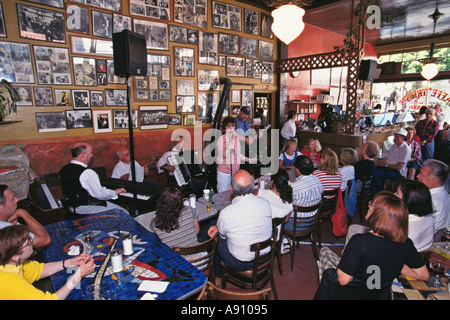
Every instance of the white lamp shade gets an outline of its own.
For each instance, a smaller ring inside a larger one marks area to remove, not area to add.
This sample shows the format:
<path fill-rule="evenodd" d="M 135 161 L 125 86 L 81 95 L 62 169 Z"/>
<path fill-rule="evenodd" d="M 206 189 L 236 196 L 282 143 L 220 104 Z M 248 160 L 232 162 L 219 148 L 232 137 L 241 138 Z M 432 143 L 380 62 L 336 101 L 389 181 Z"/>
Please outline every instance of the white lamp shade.
<path fill-rule="evenodd" d="M 303 16 L 305 14 L 305 10 L 294 5 L 288 4 L 289 5 L 284 5 L 273 11 L 272 14 L 274 21 L 271 28 L 276 37 L 283 41 L 287 45 L 299 36 L 304 29 Z"/>
<path fill-rule="evenodd" d="M 421 74 L 425 79 L 429 80 L 435 77 L 438 73 L 438 67 L 436 63 L 428 63 L 423 66 Z"/>

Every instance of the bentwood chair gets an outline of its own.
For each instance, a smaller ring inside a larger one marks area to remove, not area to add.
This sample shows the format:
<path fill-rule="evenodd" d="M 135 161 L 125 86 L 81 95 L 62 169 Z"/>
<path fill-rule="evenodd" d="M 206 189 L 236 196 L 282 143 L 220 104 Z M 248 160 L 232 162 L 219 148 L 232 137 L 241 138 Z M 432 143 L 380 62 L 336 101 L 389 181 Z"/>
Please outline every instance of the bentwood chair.
<path fill-rule="evenodd" d="M 321 200 L 318 204 L 311 206 L 307 207 L 294 205 L 293 220 L 293 229 L 291 230 L 284 228 L 284 233 L 289 241 L 291 249 L 291 271 L 293 271 L 294 262 L 295 254 L 295 248 L 299 246 L 297 239 L 306 237 L 310 237 L 313 254 L 316 260 L 319 260 L 319 255 L 318 250 L 316 245 L 317 237 L 317 227 L 320 210 L 322 202 Z M 313 213 L 313 214 L 305 218 L 305 213 Z M 297 231 L 297 228 L 301 228 L 301 231 Z"/>
<path fill-rule="evenodd" d="M 218 239 L 216 234 L 214 237 L 200 244 L 192 246 L 184 247 L 172 247 L 173 250 L 181 255 L 185 256 L 197 254 L 197 256 L 191 258 L 187 258 L 188 261 L 208 276 L 208 281 L 215 282 L 215 277 L 214 270 L 216 250 Z M 198 255 L 198 254 L 206 251 L 207 254 L 202 256 Z"/>
<path fill-rule="evenodd" d="M 338 197 L 338 193 L 341 188 L 335 188 L 337 189 L 323 191 L 322 196 L 321 207 L 319 211 L 318 221 L 317 226 L 317 234 L 319 246 L 320 248 L 322 245 L 322 237 L 321 231 L 323 222 L 328 219 L 331 219 L 331 216 L 335 213 Z"/>
<path fill-rule="evenodd" d="M 273 273 L 273 262 L 274 250 L 276 242 L 276 229 L 273 235 L 269 238 L 267 240 L 250 245 L 250 250 L 255 253 L 254 258 L 254 264 L 252 269 L 244 271 L 238 271 L 228 268 L 221 260 L 222 274 L 222 289 L 226 289 L 226 283 L 229 282 L 240 288 L 256 290 L 261 290 L 270 281 L 272 290 L 275 300 L 278 300 L 276 288 Z M 268 252 L 263 254 L 265 248 L 269 248 Z"/>
<path fill-rule="evenodd" d="M 219 288 L 210 282 L 208 282 L 203 289 L 197 300 L 270 300 L 271 293 L 271 289 L 269 288 L 257 291 L 253 290 L 246 290 L 234 289 L 228 290 Z"/>

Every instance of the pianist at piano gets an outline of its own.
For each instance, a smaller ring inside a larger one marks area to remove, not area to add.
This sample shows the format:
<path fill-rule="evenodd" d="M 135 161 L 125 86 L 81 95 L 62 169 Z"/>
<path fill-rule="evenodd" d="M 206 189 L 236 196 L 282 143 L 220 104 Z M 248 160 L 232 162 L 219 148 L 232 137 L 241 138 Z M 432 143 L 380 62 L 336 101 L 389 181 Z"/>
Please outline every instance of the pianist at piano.
<path fill-rule="evenodd" d="M 22 224 L 26 224 L 33 239 L 32 243 L 34 248 L 42 248 L 48 245 L 51 241 L 50 237 L 44 227 L 27 212 L 26 210 L 17 208 L 18 199 L 7 185 L 0 185 L 0 229 L 16 223 L 19 218 Z"/>
<path fill-rule="evenodd" d="M 66 204 L 69 210 L 78 214 L 92 214 L 111 209 L 115 209 L 126 210 L 121 207 L 107 200 L 117 199 L 120 193 L 126 192 L 125 188 L 118 188 L 114 190 L 109 189 L 101 185 L 99 176 L 94 170 L 87 168 L 92 156 L 92 146 L 87 143 L 80 142 L 73 145 L 71 148 L 72 159 L 70 163 L 65 165 L 59 172 L 63 196 L 62 201 L 66 201 Z"/>

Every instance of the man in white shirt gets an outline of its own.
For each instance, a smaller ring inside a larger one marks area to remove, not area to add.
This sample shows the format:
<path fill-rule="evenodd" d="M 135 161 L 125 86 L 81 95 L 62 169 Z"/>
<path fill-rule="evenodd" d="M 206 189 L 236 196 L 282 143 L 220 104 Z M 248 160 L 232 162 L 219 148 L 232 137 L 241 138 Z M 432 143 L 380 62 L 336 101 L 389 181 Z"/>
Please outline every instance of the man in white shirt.
<path fill-rule="evenodd" d="M 385 158 L 381 159 L 376 159 L 375 162 L 376 167 L 372 179 L 372 194 L 373 196 L 384 189 L 384 182 L 387 180 L 396 180 L 406 176 L 406 165 L 411 157 L 411 150 L 405 141 L 406 139 L 407 133 L 405 129 L 401 128 L 394 133 L 394 144 L 390 148 Z"/>
<path fill-rule="evenodd" d="M 450 225 L 450 196 L 444 186 L 449 174 L 449 167 L 443 162 L 433 159 L 427 159 L 424 163 L 420 173 L 418 176 L 418 180 L 424 183 L 429 188 L 431 193 L 434 211 L 432 215 L 434 220 L 435 241 L 440 241 L 442 232 Z"/>
<path fill-rule="evenodd" d="M 70 163 L 66 165 L 60 170 L 59 175 L 62 187 L 63 199 L 67 199 L 67 203 L 71 211 L 80 214 L 91 214 L 100 212 L 111 209 L 117 209 L 126 210 L 121 207 L 106 200 L 117 199 L 119 194 L 127 191 L 123 188 L 119 188 L 112 190 L 102 186 L 100 182 L 100 178 L 94 170 L 88 168 L 88 164 L 93 156 L 92 152 L 92 148 L 89 144 L 81 142 L 74 144 L 71 148 L 72 159 Z"/>
<path fill-rule="evenodd" d="M 236 196 L 232 201 L 232 203 L 221 211 L 216 226 L 211 226 L 208 231 L 208 235 L 213 238 L 219 232 L 217 251 L 216 270 L 216 277 L 221 277 L 220 259 L 231 269 L 241 271 L 248 270 L 253 267 L 254 252 L 250 252 L 250 245 L 259 242 L 266 240 L 272 236 L 272 215 L 270 203 L 266 199 L 254 195 L 253 190 L 254 182 L 252 176 L 246 171 L 241 169 L 232 176 L 231 191 Z"/>
<path fill-rule="evenodd" d="M 435 138 L 435 151 L 437 151 L 444 142 L 443 137 L 443 128 L 445 121 L 446 123 L 445 115 L 442 111 L 442 108 L 440 104 L 436 104 L 434 108 L 435 110 L 435 114 L 436 120 L 438 124 L 438 132 Z"/>
<path fill-rule="evenodd" d="M 111 177 L 114 178 L 119 179 L 125 175 L 128 175 L 127 180 L 132 180 L 131 176 L 130 153 L 129 149 L 127 147 L 123 147 L 116 151 L 115 155 L 119 160 L 113 169 Z M 144 180 L 144 176 L 147 175 L 149 170 L 147 166 L 141 166 L 135 159 L 135 173 L 137 182 L 141 182 Z"/>
<path fill-rule="evenodd" d="M 282 138 L 280 149 L 283 148 L 283 147 L 287 140 L 296 138 L 296 125 L 294 119 L 294 118 L 296 114 L 293 110 L 288 112 L 287 120 L 284 124 L 281 130 L 280 134 Z"/>

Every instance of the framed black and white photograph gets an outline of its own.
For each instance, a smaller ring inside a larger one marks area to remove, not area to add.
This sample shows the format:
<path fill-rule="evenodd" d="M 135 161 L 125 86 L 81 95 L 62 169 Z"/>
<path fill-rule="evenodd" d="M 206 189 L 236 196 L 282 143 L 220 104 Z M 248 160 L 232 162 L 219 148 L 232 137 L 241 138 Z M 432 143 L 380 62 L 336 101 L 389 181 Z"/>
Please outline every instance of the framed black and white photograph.
<path fill-rule="evenodd" d="M 95 59 L 96 68 L 97 82 L 98 85 L 106 85 L 107 83 L 107 63 L 106 59 Z"/>
<path fill-rule="evenodd" d="M 177 89 L 176 94 L 179 95 L 194 95 L 194 81 L 192 80 L 178 80 L 176 81 L 177 85 Z"/>
<path fill-rule="evenodd" d="M 105 89 L 105 105 L 108 106 L 122 106 L 126 107 L 127 105 L 127 90 L 125 89 Z"/>
<path fill-rule="evenodd" d="M 183 117 L 183 125 L 186 126 L 191 126 L 195 125 L 196 115 L 194 114 L 184 114 Z"/>
<path fill-rule="evenodd" d="M 207 11 L 208 0 L 188 0 L 174 0 L 174 21 L 194 26 L 201 28 L 207 28 Z"/>
<path fill-rule="evenodd" d="M 176 112 L 179 113 L 194 113 L 195 111 L 195 96 L 176 96 Z"/>
<path fill-rule="evenodd" d="M 113 27 L 113 21 L 112 14 L 93 10 L 91 11 L 92 17 L 92 35 L 94 36 L 106 38 L 112 39 Z"/>
<path fill-rule="evenodd" d="M 62 84 L 67 85 L 72 84 L 72 76 L 69 58 L 69 50 L 66 48 L 39 46 L 33 46 L 35 59 L 38 82 L 38 84 Z"/>
<path fill-rule="evenodd" d="M 111 110 L 93 110 L 92 113 L 94 132 L 95 133 L 101 133 L 112 132 L 112 114 Z"/>
<path fill-rule="evenodd" d="M 190 48 L 174 47 L 174 54 L 175 76 L 194 76 L 194 65 L 195 67 L 194 58 L 194 49 Z"/>
<path fill-rule="evenodd" d="M 164 50 L 169 50 L 169 44 L 168 24 L 164 23 L 155 22 L 151 21 L 134 19 L 134 28 L 135 32 L 145 36 L 147 45 L 147 49 Z"/>
<path fill-rule="evenodd" d="M 66 115 L 67 129 L 89 128 L 93 128 L 91 110 L 67 110 L 65 111 Z"/>
<path fill-rule="evenodd" d="M 30 86 L 12 86 L 15 91 L 15 93 L 13 99 L 18 106 L 32 106 L 33 104 L 32 94 L 32 90 Z"/>
<path fill-rule="evenodd" d="M 126 29 L 132 31 L 132 19 L 131 17 L 119 14 L 113 13 L 113 33 L 121 32 L 122 31 Z"/>
<path fill-rule="evenodd" d="M 257 56 L 257 42 L 258 40 L 250 38 L 245 37 L 241 37 L 240 48 L 240 55 L 243 56 L 247 57 L 256 58 Z"/>
<path fill-rule="evenodd" d="M 143 16 L 154 19 L 170 20 L 170 14 L 171 10 L 170 6 L 171 0 L 146 0 L 145 2 L 141 0 L 130 0 L 130 10 L 131 14 L 136 15 Z"/>
<path fill-rule="evenodd" d="M 96 68 L 95 59 L 91 58 L 73 57 L 74 84 L 78 86 L 97 86 L 96 73 Z"/>
<path fill-rule="evenodd" d="M 35 105 L 38 106 L 54 106 L 53 94 L 52 89 L 51 87 L 34 87 L 34 95 Z"/>
<path fill-rule="evenodd" d="M 245 77 L 250 78 L 261 78 L 261 74 L 262 62 L 254 59 L 246 59 L 246 66 Z"/>
<path fill-rule="evenodd" d="M 260 59 L 271 60 L 273 60 L 273 51 L 274 49 L 273 44 L 272 42 L 268 42 L 261 40 L 259 40 L 259 46 L 258 55 Z"/>
<path fill-rule="evenodd" d="M 267 38 L 272 39 L 273 39 L 273 33 L 271 29 L 272 23 L 273 25 L 273 17 L 269 14 L 261 13 L 261 30 L 260 35 Z"/>
<path fill-rule="evenodd" d="M 187 43 L 190 44 L 194 45 L 198 45 L 198 30 L 188 29 L 187 34 L 188 40 L 187 38 Z"/>
<path fill-rule="evenodd" d="M 274 76 L 273 63 L 271 62 L 267 62 L 263 61 L 261 67 L 261 82 L 267 84 L 274 83 Z"/>
<path fill-rule="evenodd" d="M 90 109 L 90 97 L 89 90 L 72 90 L 72 95 L 73 107 L 75 110 L 78 109 Z"/>
<path fill-rule="evenodd" d="M 7 35 L 5 23 L 3 11 L 2 3 L 0 3 L 0 37 L 7 37 Z"/>
<path fill-rule="evenodd" d="M 46 5 L 58 8 L 64 8 L 64 0 L 24 0 L 26 1 L 35 3 L 39 4 Z M 77 2 L 79 2 L 78 0 Z"/>
<path fill-rule="evenodd" d="M 107 83 L 110 84 L 126 84 L 126 78 L 124 77 L 116 76 L 114 73 L 114 60 L 109 60 L 108 58 L 107 63 Z"/>
<path fill-rule="evenodd" d="M 67 130 L 65 114 L 64 111 L 59 112 L 36 112 L 36 117 L 38 132 L 50 132 L 65 131 Z"/>
<path fill-rule="evenodd" d="M 182 115 L 177 113 L 169 113 L 169 120 L 168 124 L 171 125 L 181 125 L 182 117 Z"/>
<path fill-rule="evenodd" d="M 141 130 L 150 129 L 164 129 L 168 127 L 168 115 L 167 106 L 140 106 L 140 114 Z"/>
<path fill-rule="evenodd" d="M 62 12 L 51 10 L 25 5 L 17 3 L 17 8 L 19 32 L 19 36 L 23 38 L 59 43 L 66 43 L 64 13 Z"/>
<path fill-rule="evenodd" d="M 0 51 L 1 55 L 0 72 L 0 78 L 1 78 L 13 83 L 35 83 L 34 74 L 31 57 L 29 44 L 0 41 Z"/>
<path fill-rule="evenodd" d="M 129 126 L 128 110 L 113 109 L 113 119 L 114 121 L 113 128 L 116 129 L 128 128 Z M 132 123 L 132 127 L 136 129 L 138 128 L 138 110 L 132 110 L 132 120 L 131 118 Z"/>
<path fill-rule="evenodd" d="M 89 54 L 107 56 L 113 56 L 113 44 L 112 40 L 101 39 L 97 39 L 85 37 L 70 36 L 71 48 L 71 52 L 74 54 Z"/>
<path fill-rule="evenodd" d="M 205 64 L 218 65 L 218 35 L 214 33 L 208 32 L 199 31 L 199 63 Z"/>
<path fill-rule="evenodd" d="M 90 97 L 91 107 L 103 107 L 104 105 L 104 100 L 103 91 L 96 91 L 92 90 L 91 92 L 90 90 Z"/>
<path fill-rule="evenodd" d="M 188 39 L 188 29 L 185 27 L 174 25 L 169 25 L 169 39 L 171 42 L 186 43 L 187 43 Z"/>
<path fill-rule="evenodd" d="M 244 10 L 244 32 L 248 34 L 255 35 L 259 35 L 259 13 L 256 11 L 246 8 Z"/>
<path fill-rule="evenodd" d="M 212 1 L 212 17 L 213 21 L 212 26 L 216 28 L 220 28 L 232 30 L 237 31 L 242 31 L 241 24 L 241 19 L 242 9 L 241 7 L 228 4 L 216 1 Z"/>
<path fill-rule="evenodd" d="M 55 98 L 56 104 L 57 106 L 66 107 L 71 107 L 72 105 L 72 94 L 70 89 L 55 89 Z"/>
<path fill-rule="evenodd" d="M 240 100 L 241 94 L 240 90 L 231 90 L 231 103 L 240 103 L 241 99 Z"/>
<path fill-rule="evenodd" d="M 227 73 L 226 71 L 227 76 L 245 77 L 245 60 L 244 58 L 236 57 L 227 57 L 227 67 L 226 65 Z"/>
<path fill-rule="evenodd" d="M 198 93 L 198 113 L 199 121 L 202 121 L 202 123 L 212 123 L 213 120 L 217 109 L 217 99 L 218 94 L 216 93 Z"/>
<path fill-rule="evenodd" d="M 69 31 L 78 32 L 86 34 L 90 34 L 90 28 L 89 9 L 87 8 L 81 7 L 77 5 L 71 5 L 73 4 L 67 6 L 66 10 L 67 20 L 67 28 Z"/>
<path fill-rule="evenodd" d="M 239 36 L 237 35 L 223 33 L 219 33 L 219 53 L 224 54 L 229 54 L 238 55 L 239 53 Z"/>
<path fill-rule="evenodd" d="M 104 9 L 109 10 L 120 12 L 121 12 L 121 0 L 110 0 L 104 1 L 94 0 L 96 1 L 90 0 L 73 0 L 76 2 Z"/>
<path fill-rule="evenodd" d="M 226 65 L 226 56 L 219 55 L 219 66 L 221 67 L 225 67 Z"/>
<path fill-rule="evenodd" d="M 219 71 L 217 70 L 198 70 L 198 90 L 201 91 L 208 91 L 219 90 L 220 81 L 219 80 Z"/>
<path fill-rule="evenodd" d="M 147 54 L 147 76 L 134 76 L 135 98 L 138 101 L 172 101 L 171 86 L 171 70 L 170 55 L 154 54 Z"/>
<path fill-rule="evenodd" d="M 242 97 L 241 105 L 244 106 L 252 107 L 253 96 L 253 92 L 252 90 L 242 89 L 241 97 Z"/>

